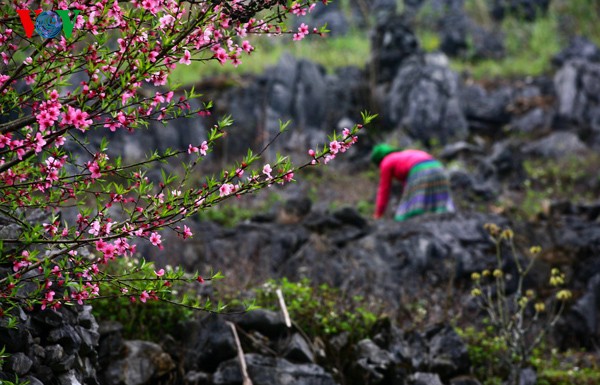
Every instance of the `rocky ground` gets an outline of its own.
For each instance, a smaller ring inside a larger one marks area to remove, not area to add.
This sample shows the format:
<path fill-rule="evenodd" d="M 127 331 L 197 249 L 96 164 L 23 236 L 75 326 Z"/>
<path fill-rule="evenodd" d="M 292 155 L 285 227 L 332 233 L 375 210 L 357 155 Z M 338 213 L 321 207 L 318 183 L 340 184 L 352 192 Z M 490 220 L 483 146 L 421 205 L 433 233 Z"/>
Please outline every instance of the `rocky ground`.
<path fill-rule="evenodd" d="M 481 315 L 471 295 L 471 274 L 495 266 L 495 246 L 483 225 L 490 223 L 513 229 L 519 256 L 533 245 L 542 246 L 526 288 L 542 289 L 552 268 L 561 268 L 574 295 L 549 340 L 558 348 L 578 348 L 597 354 L 600 341 L 600 182 L 597 173 L 600 138 L 600 50 L 586 39 L 576 39 L 554 59 L 555 73 L 538 78 L 477 82 L 450 69 L 444 55 L 423 54 L 413 33 L 400 18 L 382 18 L 373 35 L 375 49 L 367 71 L 348 67 L 331 74 L 312 62 L 284 56 L 277 67 L 257 76 L 241 78 L 234 86 L 220 78 L 203 81 L 200 86 L 215 103 L 214 117 L 229 112 L 238 123 L 230 136 L 213 154 L 212 168 L 237 158 L 249 143 L 258 149 L 279 130 L 279 121 L 291 119 L 297 127 L 268 151 L 290 153 L 295 160 L 305 160 L 305 150 L 325 141 L 328 130 L 354 124 L 365 107 L 381 115 L 376 126 L 361 135 L 359 144 L 327 170 L 298 175 L 297 186 L 270 192 L 278 197 L 274 205 L 268 195 L 256 202 L 264 210 L 250 213 L 239 225 L 227 226 L 205 219 L 189 223 L 196 236 L 186 243 L 168 239 L 170 259 L 141 244 L 140 251 L 159 266 L 178 264 L 192 271 L 222 270 L 227 280 L 207 290 L 249 297 L 252 289 L 273 278 L 310 279 L 315 285 L 324 283 L 341 290 L 345 297 L 359 294 L 369 299 L 374 309 L 386 309 L 367 340 L 349 341 L 343 333 L 325 342 L 305 333 L 297 324 L 287 327 L 280 313 L 262 309 L 240 316 L 204 316 L 180 326 L 160 343 L 126 339 L 118 322 L 96 322 L 88 306 L 27 314 L 23 311 L 18 329 L 0 329 L 0 342 L 12 355 L 3 371 L 29 380 L 31 384 L 241 384 L 243 380 L 237 356 L 238 350 L 229 322 L 233 322 L 240 337 L 250 378 L 254 384 L 353 385 L 353 384 L 478 385 L 486 379 L 474 377 L 465 342 L 452 327 L 476 324 Z M 368 162 L 369 148 L 378 140 L 428 148 L 447 165 L 459 211 L 455 214 L 424 216 L 402 223 L 370 220 L 377 175 Z M 115 133 L 111 150 L 134 159 L 146 148 L 182 147 L 203 137 L 212 120 L 199 119 L 148 130 L 138 137 Z M 515 266 L 507 251 L 503 253 L 503 270 L 509 273 L 508 296 L 514 293 Z M 446 54 L 460 48 L 461 38 L 448 29 L 444 43 Z M 521 384 L 535 384 L 536 373 L 529 368 L 523 371 Z M 471 34 L 473 25 L 456 11 L 449 16 L 460 19 Z M 500 17 L 511 8 L 498 2 L 495 13 Z M 377 10 L 386 11 L 384 1 Z"/>

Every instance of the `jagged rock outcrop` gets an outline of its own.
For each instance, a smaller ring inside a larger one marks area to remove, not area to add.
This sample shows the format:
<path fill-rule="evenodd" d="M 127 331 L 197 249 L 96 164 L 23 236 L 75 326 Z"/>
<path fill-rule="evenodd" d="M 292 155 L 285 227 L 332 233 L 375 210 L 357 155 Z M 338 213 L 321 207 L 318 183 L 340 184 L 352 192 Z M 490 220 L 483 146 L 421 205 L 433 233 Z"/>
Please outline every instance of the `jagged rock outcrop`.
<path fill-rule="evenodd" d="M 84 384 L 98 384 L 97 377 L 98 359 L 97 350 L 99 339 L 98 325 L 91 312 L 91 306 L 75 306 L 71 307 L 63 307 L 56 311 L 48 309 L 26 312 L 19 309 L 18 322 L 15 328 L 7 328 L 4 318 L 0 325 L 0 344 L 10 356 L 0 373 L 0 379 L 14 380 L 15 375 L 22 379 L 28 380 L 33 384 L 45 384 L 54 383 L 67 385 Z"/>
<path fill-rule="evenodd" d="M 399 68 L 404 60 L 420 52 L 419 42 L 415 34 L 406 24 L 404 20 L 401 16 L 389 16 L 378 21 L 371 35 L 371 56 L 369 64 L 370 70 L 375 76 L 373 80 L 377 83 L 385 83 L 390 82 L 394 79 Z"/>
<path fill-rule="evenodd" d="M 172 372 L 175 368 L 175 364 L 172 358 L 168 354 L 164 352 L 161 346 L 153 342 L 137 340 L 125 341 L 123 344 L 123 356 L 116 360 L 110 362 L 109 366 L 103 370 L 102 383 L 107 384 L 144 385 L 153 383 Z"/>
<path fill-rule="evenodd" d="M 545 137 L 527 144 L 523 148 L 523 152 L 553 159 L 563 157 L 584 156 L 589 154 L 589 148 L 576 134 L 571 132 L 557 131 Z"/>
<path fill-rule="evenodd" d="M 266 153 L 267 159 L 273 158 L 276 152 L 285 152 L 295 160 L 299 158 L 306 160 L 306 150 L 325 142 L 331 129 L 340 129 L 360 121 L 360 111 L 367 105 L 368 95 L 368 83 L 364 72 L 356 68 L 342 68 L 328 75 L 323 67 L 307 59 L 297 59 L 289 55 L 283 55 L 277 65 L 261 75 L 248 79 L 238 87 L 231 87 L 214 95 L 215 115 L 231 114 L 236 124 L 229 131 L 229 139 L 218 144 L 215 155 L 221 158 L 245 154 L 249 146 L 256 150 L 261 149 L 279 133 L 281 122 L 292 121 L 292 129 L 279 140 L 272 144 Z"/>
<path fill-rule="evenodd" d="M 247 314 L 234 316 L 207 316 L 200 320 L 189 323 L 177 333 L 183 340 L 183 349 L 173 349 L 172 359 L 156 344 L 140 341 L 121 341 L 120 357 L 102 370 L 102 385 L 139 385 L 156 383 L 170 378 L 174 381 L 183 377 L 186 383 L 211 385 L 242 384 L 242 374 L 237 348 L 229 322 L 233 322 L 240 338 L 248 374 L 254 384 L 277 384 L 334 385 L 339 383 L 334 374 L 322 364 L 329 361 L 322 351 L 316 360 L 314 353 L 318 348 L 293 326 L 289 328 L 284 324 L 282 315 L 268 310 L 256 310 Z M 420 377 L 419 372 L 426 372 L 430 376 L 448 380 L 468 373 L 469 361 L 465 344 L 449 325 L 441 324 L 422 332 L 404 332 L 385 318 L 375 328 L 373 339 L 365 339 L 352 346 L 342 343 L 336 348 L 345 350 L 331 353 L 340 355 L 335 360 L 348 360 L 347 373 L 337 373 L 337 378 L 343 377 L 345 383 L 355 385 L 395 383 L 410 384 L 411 379 Z M 173 360 L 180 362 L 179 371 L 174 371 Z M 110 341 L 103 337 L 100 345 L 101 349 Z M 104 330 L 114 330 L 114 325 Z"/>
<path fill-rule="evenodd" d="M 333 286 L 378 298 L 387 298 L 390 307 L 400 307 L 403 293 L 407 295 L 420 287 L 422 282 L 439 282 L 449 276 L 466 277 L 473 271 L 482 269 L 493 260 L 492 245 L 483 227 L 485 223 L 492 222 L 507 226 L 507 221 L 500 216 L 470 213 L 426 216 L 407 223 L 389 222 L 370 224 L 353 209 L 347 208 L 331 213 L 312 212 L 297 224 L 285 224 L 269 222 L 242 224 L 233 229 L 226 229 L 207 223 L 192 223 L 195 238 L 189 242 L 174 244 L 173 259 L 168 263 L 179 264 L 193 270 L 198 267 L 219 269 L 230 279 L 242 279 L 249 284 L 259 284 L 268 278 L 285 277 L 293 280 L 309 276 L 315 283 L 327 283 Z M 140 245 L 142 251 L 160 265 L 164 260 L 156 256 L 157 251 Z"/>
<path fill-rule="evenodd" d="M 172 251 L 174 255 L 193 255 L 194 259 L 168 262 L 182 262 L 209 267 L 218 266 L 229 279 L 236 279 L 243 260 L 251 263 L 253 280 L 285 276 L 292 280 L 307 276 L 317 283 L 326 282 L 350 294 L 354 292 L 374 298 L 385 298 L 389 309 L 400 306 L 404 298 L 422 295 L 424 289 L 436 301 L 443 301 L 442 295 L 447 295 L 449 277 L 454 276 L 457 284 L 469 282 L 470 273 L 495 265 L 494 246 L 482 226 L 489 221 L 505 227 L 508 222 L 500 216 L 466 213 L 419 217 L 404 223 L 388 222 L 370 223 L 352 209 L 344 209 L 333 213 L 309 213 L 297 223 L 285 225 L 269 222 L 245 224 L 232 229 L 196 224 L 196 238 L 181 249 Z M 64 384 L 93 383 L 140 385 L 182 376 L 190 383 L 215 384 L 238 383 L 241 377 L 234 338 L 227 321 L 236 323 L 244 347 L 250 375 L 254 383 L 287 383 L 288 379 L 308 384 L 336 384 L 335 377 L 322 366 L 323 355 L 316 355 L 317 348 L 303 335 L 285 325 L 281 315 L 263 310 L 232 318 L 209 316 L 181 327 L 175 340 L 184 341 L 184 349 L 168 348 L 147 342 L 122 340 L 118 325 L 104 324 L 98 329 L 86 306 L 79 316 L 70 309 L 61 313 L 47 312 L 35 315 L 18 329 L 0 335 L 6 345 L 12 347 L 14 354 L 5 369 L 44 383 L 54 378 Z M 336 349 L 348 353 L 352 367 L 349 371 L 358 384 L 417 383 L 476 381 L 467 377 L 469 364 L 464 343 L 448 325 L 441 324 L 421 332 L 403 330 L 391 323 L 381 323 L 370 339 L 351 346 L 341 339 Z M 600 336 L 598 304 L 600 268 L 597 258 L 600 241 L 600 231 L 593 221 L 600 213 L 597 207 L 564 207 L 543 227 L 539 225 L 519 230 L 542 245 L 545 251 L 539 266 L 559 266 L 568 262 L 550 262 L 557 255 L 576 256 L 571 285 L 578 294 L 559 330 L 563 345 L 593 347 Z M 456 301 L 463 301 L 470 296 L 467 291 L 455 291 Z M 98 362 L 101 369 L 97 378 L 95 372 Z M 507 291 L 514 290 L 509 279 Z M 512 269 L 507 258 L 506 272 Z M 183 365 L 175 370 L 176 361 Z"/>
<path fill-rule="evenodd" d="M 476 22 L 466 11 L 464 0 L 418 0 L 405 3 L 402 18 L 410 25 L 419 16 L 420 22 L 437 33 L 440 41 L 439 49 L 449 56 L 454 57 L 467 56 L 472 59 L 500 58 L 504 56 L 504 49 L 503 34 L 499 32 L 497 28 L 484 27 Z M 484 2 L 484 11 L 489 8 Z"/>
<path fill-rule="evenodd" d="M 552 64 L 559 68 L 571 60 L 578 59 L 595 63 L 600 62 L 600 48 L 596 46 L 593 42 L 586 38 L 581 36 L 576 36 L 570 40 L 569 44 L 560 52 L 552 58 Z"/>
<path fill-rule="evenodd" d="M 417 38 L 407 22 L 407 16 L 388 15 L 379 19 L 372 33 L 372 51 L 366 71 L 351 66 L 328 73 L 315 62 L 284 55 L 277 65 L 261 74 L 226 78 L 220 77 L 203 81 L 196 85 L 206 95 L 204 101 L 214 100 L 213 116 L 174 120 L 166 126 L 155 124 L 133 135 L 124 130 L 113 133 L 102 131 L 100 136 L 88 135 L 92 148 L 98 145 L 101 136 L 107 133 L 112 143 L 109 155 L 125 154 L 130 160 L 139 159 L 149 149 L 184 148 L 191 143 L 199 143 L 206 138 L 206 127 L 210 127 L 218 117 L 228 114 L 236 121 L 226 140 L 219 141 L 209 159 L 232 159 L 244 154 L 249 146 L 255 150 L 263 148 L 279 131 L 280 121 L 292 121 L 292 129 L 270 147 L 266 155 L 271 159 L 277 151 L 289 153 L 293 160 L 305 159 L 306 150 L 326 141 L 329 130 L 351 125 L 360 120 L 359 111 L 368 110 L 380 113 L 379 131 L 397 139 L 400 132 L 412 141 L 448 143 L 475 135 L 502 138 L 508 129 L 529 134 L 554 130 L 575 131 L 582 141 L 594 148 L 600 144 L 600 108 L 595 96 L 600 85 L 598 63 L 600 51 L 593 43 L 582 38 L 574 39 L 568 47 L 553 59 L 559 69 L 553 80 L 543 77 L 508 83 L 477 84 L 449 69 L 444 55 L 422 55 Z M 473 29 L 473 22 L 465 16 L 462 2 L 435 3 L 441 18 L 460 17 L 461 23 L 448 22 L 448 37 L 441 46 L 449 54 L 460 50 L 463 29 L 473 35 L 474 44 L 488 35 L 482 31 Z M 501 51 L 500 46 L 485 40 L 480 45 L 496 53 Z M 201 101 L 192 101 L 192 107 L 201 107 Z M 415 2 L 415 8 L 422 6 L 421 2 Z"/>
<path fill-rule="evenodd" d="M 409 133 L 411 137 L 425 143 L 430 143 L 434 141 L 445 144 L 451 141 L 465 139 L 468 133 L 468 125 L 460 105 L 458 92 L 459 80 L 457 75 L 446 66 L 426 62 L 416 55 L 403 62 L 394 78 L 386 98 L 387 102 L 385 106 L 386 119 L 394 130 L 404 130 Z"/>
<path fill-rule="evenodd" d="M 566 62 L 556 74 L 554 79 L 558 101 L 558 115 L 578 131 L 585 138 L 587 143 L 597 146 L 600 145 L 600 102 L 597 97 L 600 91 L 600 64 L 580 59 L 577 59 Z"/>

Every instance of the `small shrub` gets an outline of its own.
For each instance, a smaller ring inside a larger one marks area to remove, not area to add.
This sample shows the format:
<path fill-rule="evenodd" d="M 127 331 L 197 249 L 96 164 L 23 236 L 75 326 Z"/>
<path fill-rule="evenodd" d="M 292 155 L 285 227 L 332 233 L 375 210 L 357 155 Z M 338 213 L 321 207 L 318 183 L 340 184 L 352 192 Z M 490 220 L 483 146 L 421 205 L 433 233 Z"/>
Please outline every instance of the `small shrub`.
<path fill-rule="evenodd" d="M 590 354 L 589 360 L 582 360 L 578 363 L 573 352 L 559 352 L 555 349 L 549 349 L 546 344 L 542 343 L 533 350 L 530 362 L 536 369 L 538 376 L 538 385 L 595 385 L 600 383 L 600 368 Z M 485 385 L 499 385 L 503 384 L 502 378 L 506 377 L 509 371 L 500 358 L 506 351 L 506 345 L 495 333 L 493 327 L 489 325 L 480 330 L 471 326 L 464 328 L 456 328 L 457 332 L 466 343 L 471 363 L 472 373 Z"/>
<path fill-rule="evenodd" d="M 172 332 L 181 322 L 193 318 L 196 309 L 210 309 L 211 305 L 209 301 L 202 307 L 199 302 L 199 298 L 196 293 L 191 291 L 183 283 L 175 281 L 173 289 L 162 293 L 157 292 L 155 299 L 149 298 L 144 302 L 137 296 L 124 296 L 122 288 L 107 281 L 103 285 L 102 290 L 103 296 L 91 301 L 94 316 L 100 321 L 116 321 L 122 324 L 124 337 L 130 339 L 141 339 L 159 342 L 164 335 Z M 136 287 L 140 282 L 147 282 L 149 274 L 142 271 L 150 270 L 151 275 L 154 268 L 153 264 L 133 259 L 129 260 L 124 258 L 106 268 L 102 273 L 116 282 L 120 281 L 130 287 L 132 293 L 137 292 Z M 124 277 L 118 275 L 126 269 L 133 269 L 134 273 Z"/>
<path fill-rule="evenodd" d="M 474 285 L 471 293 L 479 306 L 486 313 L 490 328 L 487 332 L 492 332 L 494 343 L 498 343 L 506 348 L 494 352 L 499 359 L 500 369 L 509 371 L 508 378 L 504 372 L 498 374 L 507 379 L 509 384 L 516 385 L 520 383 L 520 371 L 531 364 L 530 360 L 534 350 L 543 340 L 551 328 L 555 325 L 563 311 L 565 303 L 572 295 L 570 291 L 559 287 L 565 283 L 563 274 L 555 268 L 551 271 L 550 284 L 556 292 L 554 297 L 546 299 L 540 298 L 533 290 L 524 288 L 525 279 L 533 266 L 534 258 L 541 250 L 538 246 L 530 248 L 530 253 L 533 257 L 519 256 L 513 242 L 513 232 L 509 229 L 502 230 L 494 224 L 487 224 L 486 227 L 496 246 L 496 267 L 479 272 L 473 272 L 472 277 Z M 511 294 L 507 292 L 508 279 L 507 272 L 503 271 L 504 263 L 502 256 L 503 247 L 508 248 L 507 252 L 511 255 L 517 271 L 515 279 L 516 291 Z M 498 367 L 491 367 L 492 371 L 497 371 Z"/>
<path fill-rule="evenodd" d="M 502 384 L 502 378 L 508 376 L 509 370 L 500 357 L 506 354 L 506 343 L 498 336 L 494 334 L 494 328 L 490 325 L 488 325 L 481 330 L 477 330 L 473 325 L 463 329 L 456 328 L 457 332 L 466 343 L 473 373 L 479 379 L 483 381 L 483 385 L 497 385 Z"/>
<path fill-rule="evenodd" d="M 532 364 L 537 368 L 539 385 L 594 385 L 600 383 L 600 364 L 599 357 L 594 354 L 568 350 L 570 351 L 560 352 L 556 349 L 545 349 L 536 349 L 532 358 Z"/>
<path fill-rule="evenodd" d="M 584 369 L 574 368 L 575 369 L 563 370 L 556 370 L 548 369 L 539 374 L 538 385 L 596 385 L 600 383 L 600 372 L 598 368 L 582 368 Z"/>
<path fill-rule="evenodd" d="M 419 40 L 420 44 L 422 48 L 425 52 L 433 52 L 438 50 L 441 44 L 440 39 L 437 33 L 427 30 L 417 31 L 417 36 Z"/>
<path fill-rule="evenodd" d="M 279 287 L 282 291 L 291 319 L 303 330 L 309 335 L 319 337 L 325 341 L 337 334 L 344 332 L 349 333 L 349 341 L 358 341 L 369 336 L 370 330 L 380 316 L 372 310 L 368 301 L 363 296 L 344 297 L 340 290 L 323 284 L 313 288 L 308 279 L 304 279 L 298 282 L 292 282 L 284 278 L 280 280 L 270 280 L 257 290 L 256 305 L 275 310 L 279 309 L 276 291 Z"/>
<path fill-rule="evenodd" d="M 589 38 L 597 44 L 600 44 L 600 30 L 598 27 L 598 22 L 600 3 L 598 0 L 555 0 L 551 2 L 551 10 L 560 16 L 560 20 L 561 32 L 569 36 L 584 36 Z"/>
<path fill-rule="evenodd" d="M 587 157 L 573 156 L 553 160 L 542 159 L 534 159 L 528 160 L 523 163 L 524 168 L 530 181 L 530 186 L 538 190 L 547 189 L 554 196 L 558 198 L 573 198 L 573 196 L 581 196 L 587 189 L 585 182 L 590 180 L 590 175 L 594 175 L 594 172 L 600 162 L 600 158 L 595 155 Z"/>
<path fill-rule="evenodd" d="M 527 178 L 524 182 L 525 189 L 522 199 L 516 206 L 517 214 L 525 219 L 531 219 L 544 210 L 545 202 L 561 200 L 567 200 L 574 203 L 581 203 L 594 200 L 600 187 L 600 180 L 595 180 L 589 175 L 595 175 L 595 171 L 600 163 L 600 157 L 594 154 L 586 157 L 573 156 L 556 159 L 531 159 L 524 161 L 523 165 Z"/>

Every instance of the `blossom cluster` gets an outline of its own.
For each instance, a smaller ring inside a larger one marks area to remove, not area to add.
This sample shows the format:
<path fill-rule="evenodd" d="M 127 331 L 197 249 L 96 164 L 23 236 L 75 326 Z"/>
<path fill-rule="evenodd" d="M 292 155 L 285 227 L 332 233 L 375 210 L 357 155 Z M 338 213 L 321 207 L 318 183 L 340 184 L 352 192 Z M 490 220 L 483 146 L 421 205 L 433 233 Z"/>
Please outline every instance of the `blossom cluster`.
<path fill-rule="evenodd" d="M 350 147 L 358 141 L 358 137 L 356 134 L 357 131 L 363 128 L 363 124 L 357 124 L 353 130 L 351 130 L 348 128 L 343 128 L 341 140 L 337 140 L 335 137 L 331 140 L 327 149 L 323 151 L 322 156 L 324 157 L 323 162 L 325 165 L 335 158 L 338 153 L 343 153 L 347 151 Z M 317 154 L 315 150 L 309 149 L 307 154 L 313 158 L 311 162 L 313 165 L 317 163 Z"/>
<path fill-rule="evenodd" d="M 20 230 L 2 240 L 0 264 L 10 266 L 9 273 L 0 277 L 0 315 L 7 314 L 15 307 L 57 308 L 67 303 L 81 303 L 101 297 L 103 284 L 119 285 L 122 294 L 139 301 L 157 300 L 173 281 L 187 279 L 205 282 L 200 274 L 185 278 L 180 272 L 136 269 L 148 273 L 134 285 L 106 274 L 112 262 L 135 257 L 139 241 L 160 249 L 166 246 L 162 232 L 169 229 L 183 239 L 193 237 L 192 229 L 179 223 L 202 210 L 233 196 L 241 196 L 274 184 L 293 182 L 295 168 L 285 156 L 256 168 L 252 166 L 261 156 L 250 153 L 230 170 L 199 182 L 191 177 L 201 161 L 209 156 L 212 147 L 232 122 L 224 117 L 202 138 L 184 148 L 152 153 L 145 161 L 127 165 L 107 155 L 108 141 L 95 145 L 86 143 L 86 134 L 93 130 L 109 134 L 118 130 L 133 131 L 152 122 L 167 122 L 180 118 L 210 115 L 210 102 L 194 110 L 188 101 L 199 96 L 193 91 L 180 91 L 169 87 L 169 76 L 177 66 L 188 66 L 194 61 L 213 60 L 238 66 L 243 55 L 254 51 L 248 36 L 259 34 L 273 35 L 286 32 L 281 17 L 286 14 L 303 15 L 313 10 L 314 0 L 296 1 L 288 8 L 276 0 L 230 1 L 226 2 L 159 0 L 73 2 L 41 0 L 40 7 L 79 10 L 72 37 L 59 36 L 45 40 L 35 35 L 25 39 L 17 18 L 5 16 L 13 14 L 17 1 L 0 4 L 0 58 L 5 64 L 0 71 L 0 111 L 6 118 L 0 124 L 0 219 Z M 313 154 L 307 164 L 326 163 L 355 143 L 358 126 L 346 130 L 321 151 Z M 166 176 L 159 182 L 150 180 L 146 174 L 157 162 L 176 159 L 184 162 L 184 176 Z M 79 212 L 74 223 L 60 217 L 64 207 L 77 207 Z M 29 220 L 38 208 L 47 216 L 42 220 Z M 294 36 L 306 36 L 310 29 L 303 23 Z M 77 156 L 67 150 L 67 143 L 80 149 Z M 21 1 L 19 7 L 30 7 L 34 2 Z"/>

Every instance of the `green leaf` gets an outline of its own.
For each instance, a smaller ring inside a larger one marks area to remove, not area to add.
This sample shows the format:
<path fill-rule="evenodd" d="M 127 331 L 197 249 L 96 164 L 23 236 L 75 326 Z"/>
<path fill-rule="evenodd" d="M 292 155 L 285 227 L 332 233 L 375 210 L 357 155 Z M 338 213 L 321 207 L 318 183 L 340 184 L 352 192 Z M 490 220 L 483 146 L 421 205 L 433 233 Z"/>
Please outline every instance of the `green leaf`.
<path fill-rule="evenodd" d="M 99 151 L 104 153 L 105 152 L 107 151 L 108 147 L 108 139 L 105 137 L 103 137 L 101 141 L 100 148 L 99 146 Z"/>
<path fill-rule="evenodd" d="M 280 119 L 279 122 L 279 132 L 282 133 L 286 131 L 291 122 L 291 120 L 290 120 L 283 122 Z"/>
<path fill-rule="evenodd" d="M 230 126 L 233 124 L 233 120 L 231 116 L 229 115 L 227 115 L 225 116 L 219 120 L 218 125 L 218 126 L 222 128 Z"/>
<path fill-rule="evenodd" d="M 361 117 L 363 121 L 364 124 L 368 124 L 374 120 L 378 115 L 379 114 L 370 114 L 370 113 L 366 111 L 362 111 L 361 113 Z"/>
<path fill-rule="evenodd" d="M 213 275 L 212 275 L 211 279 L 213 280 L 217 280 L 225 278 L 225 277 L 219 270 L 218 272 Z"/>

